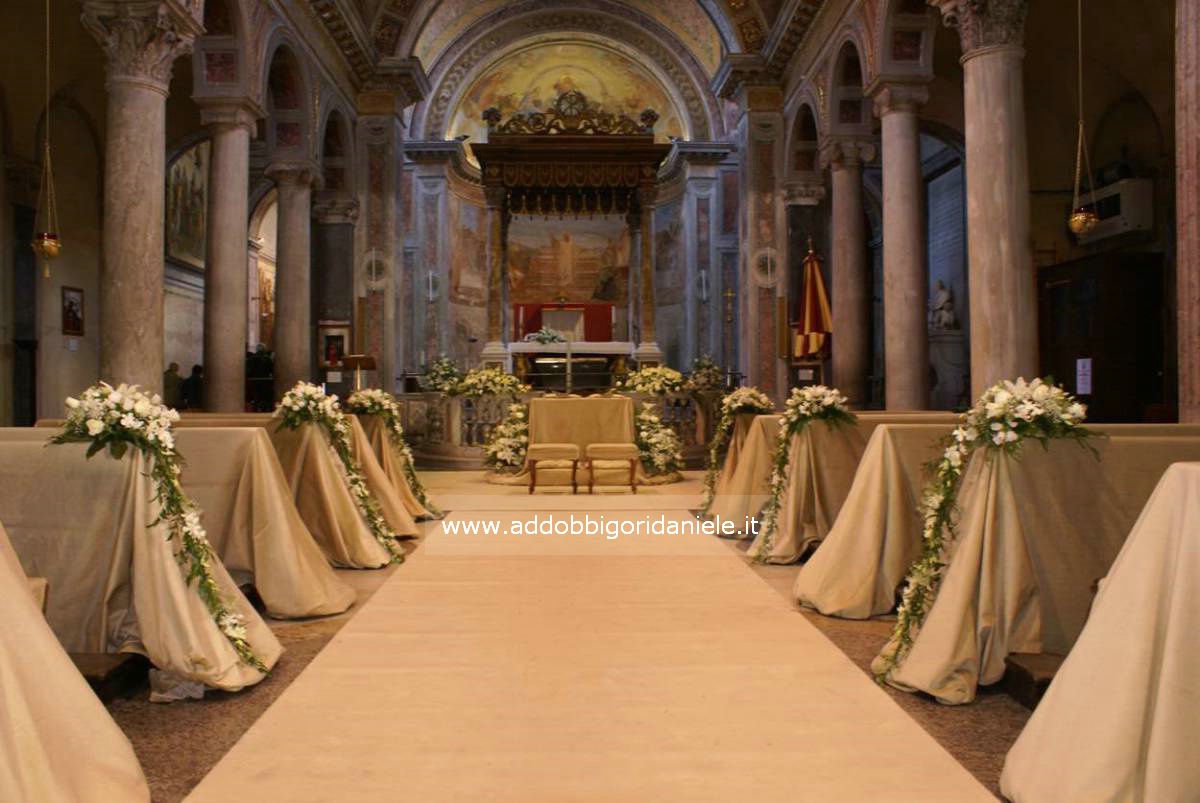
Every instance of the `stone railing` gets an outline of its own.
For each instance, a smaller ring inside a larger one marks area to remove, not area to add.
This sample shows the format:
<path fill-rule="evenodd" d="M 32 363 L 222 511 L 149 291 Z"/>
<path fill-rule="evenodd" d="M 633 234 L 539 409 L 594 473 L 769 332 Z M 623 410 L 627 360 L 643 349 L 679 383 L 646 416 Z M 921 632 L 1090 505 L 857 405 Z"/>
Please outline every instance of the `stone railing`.
<path fill-rule="evenodd" d="M 418 465 L 430 468 L 482 468 L 482 448 L 496 426 L 505 420 L 509 406 L 515 401 L 524 402 L 544 394 L 532 393 L 519 396 L 451 397 L 436 393 L 415 393 L 396 396 L 404 410 L 403 424 L 410 444 L 413 448 Z M 720 394 L 688 394 L 680 393 L 660 397 L 630 394 L 636 404 L 649 403 L 657 405 L 663 422 L 680 436 L 685 462 L 689 468 L 702 467 L 706 449 L 716 423 L 716 407 L 720 400 Z"/>

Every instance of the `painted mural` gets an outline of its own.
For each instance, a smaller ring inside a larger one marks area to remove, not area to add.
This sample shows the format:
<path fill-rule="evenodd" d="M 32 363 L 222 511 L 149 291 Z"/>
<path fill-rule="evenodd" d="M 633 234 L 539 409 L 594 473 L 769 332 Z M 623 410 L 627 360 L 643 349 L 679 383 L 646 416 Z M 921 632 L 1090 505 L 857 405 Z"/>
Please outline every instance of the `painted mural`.
<path fill-rule="evenodd" d="M 206 254 L 206 227 L 210 150 L 210 142 L 204 141 L 188 149 L 171 163 L 167 178 L 166 255 L 178 261 L 198 269 L 204 269 Z"/>
<path fill-rule="evenodd" d="M 487 267 L 487 231 L 485 211 L 480 207 L 454 198 L 450 204 L 450 230 L 454 233 L 450 243 L 450 302 L 483 307 L 486 297 Z"/>
<path fill-rule="evenodd" d="M 599 45 L 579 43 L 543 43 L 526 48 L 501 59 L 478 78 L 465 93 L 451 117 L 445 137 L 450 139 L 469 134 L 468 149 L 471 142 L 486 142 L 487 130 L 481 116 L 488 107 L 499 108 L 504 118 L 519 112 L 548 110 L 561 92 L 577 90 L 587 96 L 589 103 L 609 112 L 627 114 L 635 119 L 647 107 L 661 114 L 655 129 L 656 141 L 667 142 L 669 137 L 686 138 L 684 119 L 661 84 L 653 75 L 620 52 Z"/>
<path fill-rule="evenodd" d="M 567 218 L 562 220 L 514 219 L 510 225 L 508 249 L 510 298 L 512 302 L 550 302 L 562 297 L 571 302 L 600 301 L 622 304 L 627 302 L 630 255 L 630 241 L 628 228 L 623 218 L 618 216 L 603 216 L 595 218 Z"/>
<path fill-rule="evenodd" d="M 664 2 L 660 0 L 624 0 L 625 3 L 672 31 L 710 75 L 716 72 L 722 55 L 720 37 L 710 18 L 697 2 Z M 504 0 L 443 0 L 428 20 L 417 38 L 414 54 L 423 64 L 432 66 L 452 42 L 472 24 L 511 1 Z"/>

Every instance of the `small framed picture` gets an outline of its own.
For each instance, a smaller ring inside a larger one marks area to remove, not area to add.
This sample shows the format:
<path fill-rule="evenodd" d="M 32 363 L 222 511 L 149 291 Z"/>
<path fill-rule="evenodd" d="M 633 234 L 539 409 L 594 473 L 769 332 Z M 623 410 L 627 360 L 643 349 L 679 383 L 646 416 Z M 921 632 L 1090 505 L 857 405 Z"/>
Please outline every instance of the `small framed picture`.
<path fill-rule="evenodd" d="M 84 300 L 84 291 L 79 288 L 63 286 L 61 290 L 61 304 L 62 334 L 72 336 L 82 337 L 85 333 Z"/>
<path fill-rule="evenodd" d="M 323 324 L 318 327 L 318 344 L 319 350 L 318 361 L 321 368 L 325 370 L 338 369 L 342 367 L 344 357 L 350 352 L 351 344 L 351 327 L 343 324 L 331 325 Z"/>

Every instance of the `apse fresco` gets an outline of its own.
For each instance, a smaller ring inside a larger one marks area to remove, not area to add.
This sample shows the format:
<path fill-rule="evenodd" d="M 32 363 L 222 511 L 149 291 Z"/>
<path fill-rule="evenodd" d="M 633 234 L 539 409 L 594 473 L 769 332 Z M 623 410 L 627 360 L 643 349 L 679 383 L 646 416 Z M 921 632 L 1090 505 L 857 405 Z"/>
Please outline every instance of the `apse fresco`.
<path fill-rule="evenodd" d="M 450 120 L 446 138 L 469 134 L 469 142 L 487 142 L 487 128 L 481 117 L 485 109 L 497 106 L 505 120 L 514 113 L 548 110 L 561 92 L 580 90 L 591 104 L 610 112 L 627 114 L 635 119 L 646 108 L 653 108 L 661 117 L 655 127 L 656 141 L 665 142 L 672 136 L 686 139 L 682 118 L 661 84 L 646 70 L 621 53 L 599 45 L 548 43 L 532 46 L 503 58 L 479 77 L 464 95 Z"/>
<path fill-rule="evenodd" d="M 672 3 L 661 0 L 624 0 L 626 4 L 667 28 L 688 48 L 699 63 L 710 75 L 715 73 L 721 58 L 721 43 L 719 35 L 711 20 L 698 3 L 691 0 L 676 0 Z M 443 0 L 423 27 L 413 53 L 424 65 L 433 65 L 451 43 L 469 27 L 480 19 L 507 4 L 509 0 Z"/>
<path fill-rule="evenodd" d="M 595 218 L 566 218 L 559 220 L 516 218 L 510 223 L 508 246 L 509 297 L 513 303 L 549 302 L 562 297 L 571 302 L 607 302 L 622 304 L 627 302 L 630 255 L 630 241 L 628 227 L 621 216 L 604 216 Z"/>

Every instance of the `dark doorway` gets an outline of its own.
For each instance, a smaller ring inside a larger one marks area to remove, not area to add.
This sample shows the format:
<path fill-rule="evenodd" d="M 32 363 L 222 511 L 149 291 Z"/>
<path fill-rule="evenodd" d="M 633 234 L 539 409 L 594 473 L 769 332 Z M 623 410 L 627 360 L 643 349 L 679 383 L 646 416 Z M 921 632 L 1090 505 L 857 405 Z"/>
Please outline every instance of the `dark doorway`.
<path fill-rule="evenodd" d="M 36 214 L 34 209 L 18 205 L 13 207 L 14 221 L 13 260 L 14 290 L 13 299 L 14 321 L 13 333 L 14 351 L 13 376 L 13 423 L 18 426 L 33 425 L 37 415 L 37 284 L 39 278 L 35 255 L 31 247 Z"/>

